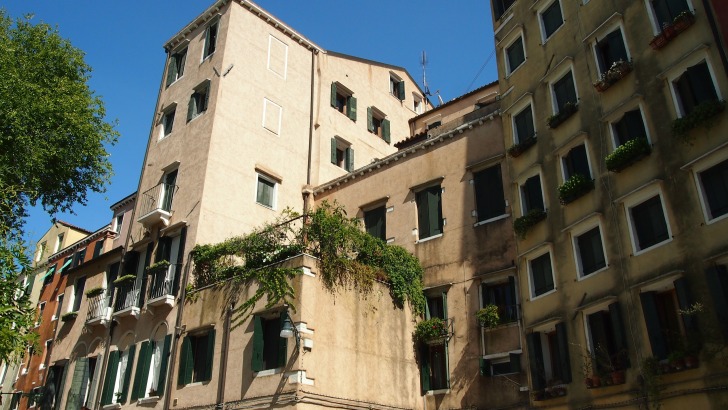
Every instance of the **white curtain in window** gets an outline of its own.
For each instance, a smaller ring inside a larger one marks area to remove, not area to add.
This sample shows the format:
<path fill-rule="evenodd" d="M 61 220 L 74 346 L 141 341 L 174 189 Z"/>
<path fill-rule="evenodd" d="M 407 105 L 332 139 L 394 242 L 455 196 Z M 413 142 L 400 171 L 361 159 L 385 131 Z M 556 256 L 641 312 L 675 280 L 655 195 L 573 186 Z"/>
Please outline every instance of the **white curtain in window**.
<path fill-rule="evenodd" d="M 148 379 L 146 393 L 146 397 L 149 397 L 149 391 L 153 390 L 156 391 L 158 390 L 158 383 L 160 371 L 161 364 L 162 348 L 163 341 L 157 340 L 159 341 L 154 341 L 151 361 L 150 362 L 150 369 Z"/>
<path fill-rule="evenodd" d="M 114 390 L 114 396 L 112 399 L 116 402 L 117 397 L 116 397 L 118 393 L 121 393 L 123 386 L 126 371 L 129 358 L 128 350 L 121 353 L 120 359 L 117 372 L 117 376 L 115 381 Z"/>

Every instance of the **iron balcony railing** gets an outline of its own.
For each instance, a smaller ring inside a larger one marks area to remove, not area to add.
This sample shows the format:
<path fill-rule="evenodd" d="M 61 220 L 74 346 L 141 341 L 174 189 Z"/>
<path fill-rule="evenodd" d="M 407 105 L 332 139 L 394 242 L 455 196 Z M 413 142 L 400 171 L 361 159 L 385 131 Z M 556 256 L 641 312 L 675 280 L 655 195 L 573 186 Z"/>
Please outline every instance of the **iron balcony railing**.
<path fill-rule="evenodd" d="M 175 194 L 179 186 L 165 183 L 161 183 L 142 193 L 139 199 L 141 203 L 140 206 L 140 215 L 143 216 L 151 213 L 155 211 L 160 210 L 167 212 L 171 211 L 174 194 Z"/>
<path fill-rule="evenodd" d="M 166 270 L 157 271 L 152 274 L 150 278 L 150 288 L 149 299 L 152 300 L 166 296 L 173 295 L 173 290 L 175 274 L 178 264 L 170 264 Z"/>
<path fill-rule="evenodd" d="M 88 305 L 87 322 L 97 319 L 104 318 L 106 310 L 109 305 L 109 300 L 107 295 L 107 291 L 105 291 L 98 295 L 88 298 Z"/>
<path fill-rule="evenodd" d="M 122 283 L 117 285 L 117 296 L 114 305 L 114 311 L 117 312 L 133 307 L 137 307 L 140 293 L 140 284 L 137 280 L 131 283 Z"/>

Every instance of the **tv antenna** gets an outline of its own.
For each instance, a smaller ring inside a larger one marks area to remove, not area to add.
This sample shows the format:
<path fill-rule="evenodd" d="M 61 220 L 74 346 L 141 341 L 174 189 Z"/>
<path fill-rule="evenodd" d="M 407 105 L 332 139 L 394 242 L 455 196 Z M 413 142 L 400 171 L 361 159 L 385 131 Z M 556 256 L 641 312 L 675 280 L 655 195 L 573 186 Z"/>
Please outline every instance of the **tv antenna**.
<path fill-rule="evenodd" d="M 421 63 L 423 74 L 423 81 L 424 93 L 429 96 L 433 95 L 431 94 L 427 83 L 426 76 L 426 66 L 428 61 L 427 60 L 426 52 L 423 50 L 421 54 Z"/>

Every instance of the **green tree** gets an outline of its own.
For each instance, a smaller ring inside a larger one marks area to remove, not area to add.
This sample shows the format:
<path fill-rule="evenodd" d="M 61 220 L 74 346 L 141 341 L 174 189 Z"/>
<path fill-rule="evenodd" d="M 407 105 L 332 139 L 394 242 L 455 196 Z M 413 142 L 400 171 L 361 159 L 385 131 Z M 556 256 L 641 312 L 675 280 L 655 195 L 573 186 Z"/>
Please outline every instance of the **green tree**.
<path fill-rule="evenodd" d="M 112 172 L 106 147 L 114 144 L 118 136 L 113 124 L 106 121 L 103 101 L 88 87 L 91 69 L 84 61 L 84 53 L 59 35 L 58 30 L 46 24 L 30 24 L 31 16 L 13 19 L 0 9 L 0 283 L 0 360 L 7 360 L 24 350 L 31 335 L 26 328 L 32 325 L 34 311 L 18 284 L 19 272 L 30 268 L 25 245 L 22 239 L 24 219 L 30 206 L 41 205 L 50 215 L 71 210 L 73 205 L 87 203 L 87 192 L 103 192 Z"/>

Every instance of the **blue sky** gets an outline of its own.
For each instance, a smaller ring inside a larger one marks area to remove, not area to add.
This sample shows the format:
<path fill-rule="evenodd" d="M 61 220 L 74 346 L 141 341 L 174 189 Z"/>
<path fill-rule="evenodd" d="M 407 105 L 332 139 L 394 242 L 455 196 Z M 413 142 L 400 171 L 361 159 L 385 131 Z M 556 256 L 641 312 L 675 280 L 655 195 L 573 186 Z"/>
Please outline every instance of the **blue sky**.
<path fill-rule="evenodd" d="M 118 121 L 117 129 L 121 134 L 118 143 L 109 149 L 115 174 L 105 194 L 90 194 L 87 206 L 76 206 L 74 214 L 58 214 L 57 218 L 91 230 L 96 230 L 111 221 L 110 205 L 136 190 L 165 62 L 163 44 L 211 4 L 213 0 L 96 1 L 14 0 L 0 4 L 13 18 L 32 12 L 34 22 L 44 22 L 58 27 L 60 34 L 86 53 L 86 61 L 93 69 L 90 86 L 105 102 L 108 120 Z M 426 50 L 428 58 L 427 79 L 431 92 L 439 90 L 444 100 L 449 100 L 497 79 L 489 0 L 460 0 L 454 1 L 430 0 L 408 1 L 376 0 L 365 1 L 283 0 L 258 0 L 256 3 L 323 48 L 404 67 L 422 85 L 421 51 Z M 50 226 L 50 217 L 41 209 L 33 209 L 25 227 L 28 239 L 34 243 Z"/>

